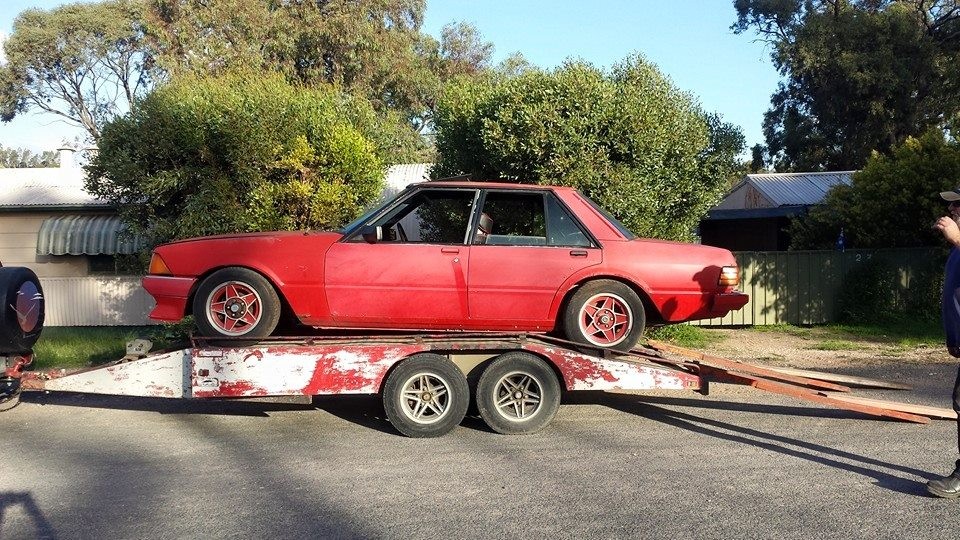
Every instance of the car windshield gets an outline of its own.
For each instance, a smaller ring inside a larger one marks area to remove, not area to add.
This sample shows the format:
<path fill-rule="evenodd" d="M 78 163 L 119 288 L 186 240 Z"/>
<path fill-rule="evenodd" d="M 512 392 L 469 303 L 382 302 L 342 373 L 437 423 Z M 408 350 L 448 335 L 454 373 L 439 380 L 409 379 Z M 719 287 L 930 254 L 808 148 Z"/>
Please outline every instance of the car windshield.
<path fill-rule="evenodd" d="M 594 201 L 581 193 L 580 194 L 584 199 L 607 219 L 626 239 L 631 240 L 637 238 L 637 235 L 631 231 L 622 223 L 607 211 Z"/>
<path fill-rule="evenodd" d="M 407 193 L 408 189 L 405 189 L 392 198 L 383 203 L 368 210 L 359 217 L 353 221 L 341 228 L 339 232 L 344 235 L 349 235 L 361 226 L 375 214 L 382 210 Z"/>

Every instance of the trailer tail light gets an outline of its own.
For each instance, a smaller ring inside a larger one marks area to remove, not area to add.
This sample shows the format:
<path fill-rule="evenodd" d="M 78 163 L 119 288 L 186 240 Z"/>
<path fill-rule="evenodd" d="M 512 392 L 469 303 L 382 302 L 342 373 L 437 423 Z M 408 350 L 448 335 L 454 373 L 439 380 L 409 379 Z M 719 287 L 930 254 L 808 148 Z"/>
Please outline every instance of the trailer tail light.
<path fill-rule="evenodd" d="M 721 286 L 727 286 L 734 287 L 739 284 L 739 268 L 736 266 L 726 266 L 722 267 L 718 284 Z"/>
<path fill-rule="evenodd" d="M 172 273 L 169 269 L 166 264 L 160 256 L 160 255 L 154 252 L 152 255 L 149 267 L 148 273 L 156 275 L 158 274 L 163 275 L 172 275 Z"/>

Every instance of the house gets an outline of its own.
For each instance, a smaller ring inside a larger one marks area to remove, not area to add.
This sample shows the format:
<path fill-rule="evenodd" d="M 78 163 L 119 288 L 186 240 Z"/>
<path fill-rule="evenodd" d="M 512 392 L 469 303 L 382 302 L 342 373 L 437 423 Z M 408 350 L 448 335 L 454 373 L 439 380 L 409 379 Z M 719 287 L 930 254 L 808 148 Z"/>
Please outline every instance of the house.
<path fill-rule="evenodd" d="M 766 173 L 750 174 L 732 188 L 719 204 L 709 211 L 707 217 L 700 221 L 699 233 L 703 244 L 721 247 L 734 251 L 780 251 L 788 249 L 790 243 L 789 228 L 791 219 L 806 213 L 810 207 L 820 203 L 830 189 L 839 184 L 850 185 L 854 171 L 795 173 Z"/>
<path fill-rule="evenodd" d="M 0 168 L 0 262 L 9 266 L 23 266 L 31 268 L 40 278 L 77 277 L 100 274 L 115 274 L 114 255 L 135 253 L 140 248 L 140 240 L 121 233 L 124 227 L 109 204 L 90 195 L 84 188 L 84 169 L 73 165 L 74 149 L 64 148 L 60 150 L 60 167 L 48 168 Z"/>
<path fill-rule="evenodd" d="M 432 163 L 414 163 L 412 164 L 400 164 L 392 166 L 388 169 L 385 178 L 385 186 L 383 191 L 377 204 L 390 200 L 409 185 L 413 183 L 428 181 Z"/>

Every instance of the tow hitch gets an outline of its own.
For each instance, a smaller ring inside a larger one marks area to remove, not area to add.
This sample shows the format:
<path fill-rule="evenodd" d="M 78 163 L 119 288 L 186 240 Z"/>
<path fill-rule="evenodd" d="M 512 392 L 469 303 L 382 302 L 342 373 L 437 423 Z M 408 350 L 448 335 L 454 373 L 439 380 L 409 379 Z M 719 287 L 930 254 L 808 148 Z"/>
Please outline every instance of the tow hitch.
<path fill-rule="evenodd" d="M 32 354 L 27 354 L 23 355 L 10 357 L 0 357 L 4 370 L 0 376 L 0 411 L 5 411 L 16 407 L 20 401 L 22 370 L 26 367 L 31 364 L 33 359 Z"/>

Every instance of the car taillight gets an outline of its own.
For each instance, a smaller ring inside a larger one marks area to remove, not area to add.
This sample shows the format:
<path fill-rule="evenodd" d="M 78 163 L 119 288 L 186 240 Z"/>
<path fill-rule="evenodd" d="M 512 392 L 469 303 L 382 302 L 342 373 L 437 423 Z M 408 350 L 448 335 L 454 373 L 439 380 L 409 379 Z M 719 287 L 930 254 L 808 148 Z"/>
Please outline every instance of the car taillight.
<path fill-rule="evenodd" d="M 736 266 L 723 266 L 721 271 L 718 284 L 721 286 L 737 286 L 739 283 L 739 268 Z"/>
<path fill-rule="evenodd" d="M 161 257 L 157 253 L 153 253 L 151 259 L 148 272 L 151 274 L 161 274 L 168 275 L 172 274 L 166 264 Z"/>

